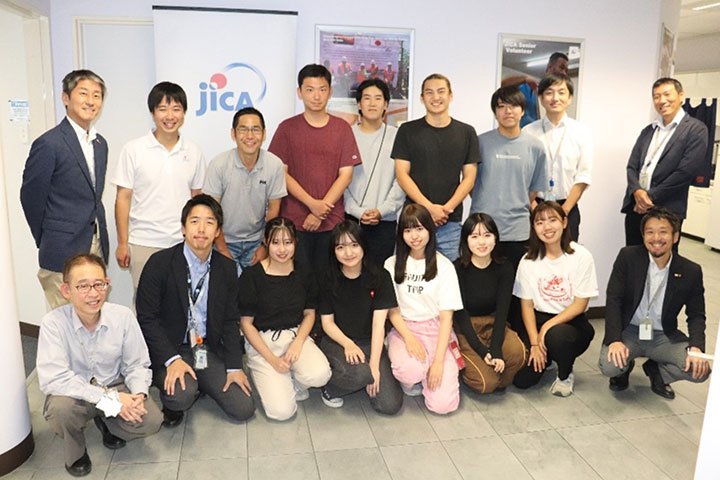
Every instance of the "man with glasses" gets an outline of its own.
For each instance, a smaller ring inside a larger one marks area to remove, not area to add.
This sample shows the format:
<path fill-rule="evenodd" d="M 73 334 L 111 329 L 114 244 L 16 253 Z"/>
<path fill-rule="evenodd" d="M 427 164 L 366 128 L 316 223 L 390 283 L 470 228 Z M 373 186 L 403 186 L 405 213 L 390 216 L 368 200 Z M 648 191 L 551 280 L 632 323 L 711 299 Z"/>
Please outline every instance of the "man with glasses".
<path fill-rule="evenodd" d="M 234 260 L 240 268 L 246 268 L 265 257 L 265 251 L 260 245 L 266 221 L 279 216 L 281 199 L 287 195 L 285 175 L 283 164 L 279 157 L 261 148 L 266 136 L 265 122 L 262 113 L 255 108 L 249 107 L 237 111 L 234 115 L 230 134 L 237 147 L 220 154 L 212 160 L 207 170 L 203 192 L 211 196 L 221 204 L 225 217 L 223 230 L 216 240 L 215 246 L 219 252 Z"/>
<path fill-rule="evenodd" d="M 155 127 L 151 132 L 126 144 L 121 152 L 113 180 L 117 187 L 115 210 L 118 244 L 116 258 L 119 266 L 123 268 L 129 267 L 134 289 L 137 290 L 140 276 L 146 262 L 153 253 L 182 241 L 182 235 L 176 216 L 188 199 L 200 193 L 205 172 L 205 162 L 200 147 L 179 133 L 188 106 L 185 91 L 179 85 L 169 82 L 160 82 L 151 89 L 147 102 Z"/>
<path fill-rule="evenodd" d="M 40 388 L 47 396 L 43 413 L 53 430 L 64 439 L 65 468 L 72 476 L 84 476 L 91 472 L 92 465 L 86 449 L 84 431 L 88 420 L 92 419 L 102 434 L 103 444 L 110 449 L 122 448 L 126 441 L 156 433 L 161 426 L 162 416 L 158 407 L 148 395 L 152 377 L 148 350 L 139 326 L 131 310 L 123 306 L 105 302 L 110 281 L 107 277 L 105 264 L 100 257 L 92 254 L 78 254 L 65 261 L 60 292 L 70 303 L 48 313 L 42 319 L 38 343 L 37 372 Z"/>

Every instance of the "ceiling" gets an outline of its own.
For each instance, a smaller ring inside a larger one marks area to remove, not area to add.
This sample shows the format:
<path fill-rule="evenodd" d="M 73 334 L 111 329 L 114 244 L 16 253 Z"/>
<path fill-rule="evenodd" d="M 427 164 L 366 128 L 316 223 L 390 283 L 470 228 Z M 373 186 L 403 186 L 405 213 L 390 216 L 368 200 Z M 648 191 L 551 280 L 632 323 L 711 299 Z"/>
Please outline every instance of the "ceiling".
<path fill-rule="evenodd" d="M 706 35 L 720 33 L 720 0 L 682 0 L 679 25 L 679 39 L 685 39 Z M 718 3 L 718 5 L 713 7 L 701 10 L 693 10 L 694 7 L 698 7 Z"/>

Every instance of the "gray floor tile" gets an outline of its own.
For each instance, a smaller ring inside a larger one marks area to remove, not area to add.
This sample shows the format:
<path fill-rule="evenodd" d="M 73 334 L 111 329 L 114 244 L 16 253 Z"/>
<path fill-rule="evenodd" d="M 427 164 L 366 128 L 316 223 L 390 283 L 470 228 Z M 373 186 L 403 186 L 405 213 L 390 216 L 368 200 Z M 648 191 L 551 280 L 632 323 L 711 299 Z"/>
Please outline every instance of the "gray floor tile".
<path fill-rule="evenodd" d="M 503 439 L 531 475 L 534 480 L 579 479 L 587 480 L 600 478 L 596 473 L 556 431 L 543 431 L 503 436 Z"/>
<path fill-rule="evenodd" d="M 611 392 L 608 387 L 608 378 L 598 373 L 584 376 L 584 381 L 575 385 L 574 394 L 598 416 L 607 422 L 611 422 L 653 417 L 652 413 L 637 401 L 636 386 L 631 378 L 630 388 L 622 392 Z"/>
<path fill-rule="evenodd" d="M 532 478 L 517 458 L 499 436 L 476 439 L 451 440 L 443 442 L 451 459 L 465 480 L 495 480 L 499 479 L 532 480 Z"/>
<path fill-rule="evenodd" d="M 670 477 L 674 480 L 688 480 L 693 478 L 697 452 L 697 446 L 679 434 L 662 419 L 649 419 L 615 423 L 611 425 L 631 443 Z"/>
<path fill-rule="evenodd" d="M 289 480 L 307 480 L 320 479 L 314 455 L 311 453 L 297 454 L 270 457 L 253 457 L 249 458 L 249 480 L 272 480 L 276 479 Z"/>
<path fill-rule="evenodd" d="M 17 469 L 2 477 L 5 480 L 31 480 L 36 471 L 32 470 L 26 470 Z"/>
<path fill-rule="evenodd" d="M 422 397 L 411 397 L 405 396 L 403 405 L 399 413 L 393 416 L 382 415 L 374 411 L 369 405 L 362 405 L 376 441 L 378 445 L 394 445 L 433 442 L 438 440 L 437 436 L 425 416 L 416 399 L 422 401 Z"/>
<path fill-rule="evenodd" d="M 570 444 L 591 467 L 605 479 L 624 480 L 670 480 L 667 476 L 646 457 L 609 425 L 605 424 L 559 430 L 560 435 Z"/>
<path fill-rule="evenodd" d="M 709 382 L 707 381 L 699 384 L 686 381 L 680 381 L 672 384 L 673 389 L 675 390 L 677 394 L 689 400 L 694 404 L 704 410 L 706 405 L 709 386 Z"/>
<path fill-rule="evenodd" d="M 545 389 L 532 389 L 524 393 L 525 397 L 530 403 L 548 422 L 553 428 L 562 428 L 603 423 L 603 420 L 597 415 L 575 395 L 563 398 L 552 395 Z M 584 373 L 578 373 L 576 380 L 577 383 L 582 383 Z"/>
<path fill-rule="evenodd" d="M 180 425 L 174 428 L 161 427 L 160 431 L 156 434 L 145 438 L 135 440 L 127 443 L 126 447 L 116 451 L 113 457 L 111 464 L 136 464 L 166 462 L 179 462 L 184 434 L 186 428 L 187 422 L 183 421 Z"/>
<path fill-rule="evenodd" d="M 642 404 L 652 415 L 657 416 L 680 415 L 685 414 L 702 412 L 704 408 L 696 404 L 682 395 L 676 395 L 676 399 L 668 400 L 652 392 L 647 377 L 643 376 L 642 383 L 635 389 L 636 401 Z M 673 388 L 682 383 L 690 383 L 688 382 L 676 382 L 672 384 Z"/>
<path fill-rule="evenodd" d="M 366 396 L 363 392 L 345 397 L 343 408 L 329 408 L 320 401 L 306 403 L 305 410 L 313 446 L 315 452 L 332 450 L 377 447 L 374 437 L 360 403 L 368 403 Z"/>
<path fill-rule="evenodd" d="M 449 480 L 462 478 L 440 442 L 422 444 L 386 446 L 380 448 L 391 475 L 394 480 Z"/>
<path fill-rule="evenodd" d="M 45 468 L 36 470 L 34 474 L 31 478 L 34 480 L 66 480 L 72 477 L 67 472 L 62 464 L 59 468 Z M 82 478 L 89 480 L 100 480 L 105 479 L 107 474 L 109 465 L 107 464 L 97 464 L 93 462 L 91 474 Z"/>
<path fill-rule="evenodd" d="M 699 445 L 703 425 L 704 413 L 697 413 L 693 414 L 670 416 L 663 419 L 666 423 L 672 427 L 692 443 L 696 445 Z"/>
<path fill-rule="evenodd" d="M 231 459 L 195 460 L 191 461 L 180 461 L 177 479 L 180 480 L 248 480 L 248 462 L 247 458 L 235 458 Z"/>
<path fill-rule="evenodd" d="M 321 480 L 389 480 L 391 478 L 384 460 L 379 448 L 373 448 L 316 452 L 316 458 Z"/>
<path fill-rule="evenodd" d="M 304 409 L 301 403 L 295 416 L 284 422 L 279 422 L 267 419 L 260 408 L 252 418 L 247 421 L 248 457 L 254 457 L 268 455 L 280 455 L 306 453 L 312 453 L 313 449 Z"/>
<path fill-rule="evenodd" d="M 215 401 L 207 396 L 198 400 L 191 410 L 186 414 L 186 426 L 181 455 L 181 460 L 203 460 L 225 458 L 236 458 L 247 457 L 247 431 L 245 422 L 232 421 L 220 408 Z"/>
<path fill-rule="evenodd" d="M 473 438 L 492 436 L 496 435 L 495 431 L 469 398 L 466 396 L 462 396 L 459 407 L 455 412 L 445 415 L 439 415 L 428 411 L 424 405 L 421 407 L 428 421 L 441 441 L 449 440 Z"/>
<path fill-rule="evenodd" d="M 52 441 L 41 449 L 36 446 L 36 451 L 33 456 L 40 460 L 39 464 L 35 464 L 37 468 L 52 468 L 63 467 L 64 463 L 64 440 L 50 431 L 52 437 Z M 102 445 L 102 438 L 100 433 L 91 420 L 87 425 L 85 429 L 86 446 L 88 454 L 94 464 L 103 465 L 110 464 L 114 451 L 106 448 Z"/>
<path fill-rule="evenodd" d="M 142 464 L 111 464 L 105 480 L 149 479 L 156 480 L 176 480 L 178 473 L 178 461 L 173 462 L 146 463 Z"/>
<path fill-rule="evenodd" d="M 550 425 L 525 397 L 525 392 L 521 393 L 513 387 L 509 387 L 503 395 L 467 395 L 498 435 L 502 435 L 550 429 Z M 534 387 L 546 391 L 544 386 Z"/>

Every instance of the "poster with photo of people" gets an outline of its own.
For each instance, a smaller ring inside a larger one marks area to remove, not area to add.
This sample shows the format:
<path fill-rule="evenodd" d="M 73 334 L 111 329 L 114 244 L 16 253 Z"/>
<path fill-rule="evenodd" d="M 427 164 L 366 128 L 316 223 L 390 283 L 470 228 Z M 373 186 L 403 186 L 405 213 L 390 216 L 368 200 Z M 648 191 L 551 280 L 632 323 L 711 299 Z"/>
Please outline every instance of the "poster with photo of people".
<path fill-rule="evenodd" d="M 581 88 L 581 67 L 583 47 L 583 40 L 554 37 L 539 37 L 509 34 L 500 34 L 499 43 L 499 51 L 498 86 L 516 85 L 525 96 L 527 102 L 524 116 L 521 121 L 522 127 L 543 116 L 542 107 L 537 97 L 537 88 L 540 81 L 546 73 L 562 73 L 569 76 L 574 85 L 574 98 L 567 112 L 570 117 L 577 118 L 577 110 Z"/>
<path fill-rule="evenodd" d="M 412 60 L 414 37 L 414 29 L 398 29 L 317 25 L 316 30 L 316 63 L 326 65 L 332 76 L 332 97 L 328 106 L 328 112 L 346 119 L 351 124 L 357 120 L 357 104 L 355 98 L 357 87 L 364 79 L 377 78 L 386 82 L 390 88 L 391 99 L 387 114 L 387 122 L 392 125 L 398 125 L 409 118 L 409 100 L 412 90 Z"/>

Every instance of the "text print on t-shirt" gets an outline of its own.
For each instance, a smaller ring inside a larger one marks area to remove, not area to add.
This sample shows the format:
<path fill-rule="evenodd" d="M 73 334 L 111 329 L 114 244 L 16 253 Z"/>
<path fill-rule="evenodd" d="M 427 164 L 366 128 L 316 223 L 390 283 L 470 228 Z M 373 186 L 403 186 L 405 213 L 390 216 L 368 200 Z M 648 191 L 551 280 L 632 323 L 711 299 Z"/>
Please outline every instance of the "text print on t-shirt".
<path fill-rule="evenodd" d="M 571 283 L 566 278 L 552 274 L 549 276 L 538 278 L 538 289 L 542 299 L 547 302 L 556 302 L 563 303 L 572 302 L 573 296 L 573 288 Z"/>
<path fill-rule="evenodd" d="M 417 284 L 417 282 L 423 282 L 424 280 L 424 274 L 410 274 L 406 272 L 404 276 L 404 280 L 403 285 L 405 285 L 408 293 L 413 294 L 422 294 L 424 287 L 422 284 Z M 416 282 L 413 286 L 412 282 Z"/>

